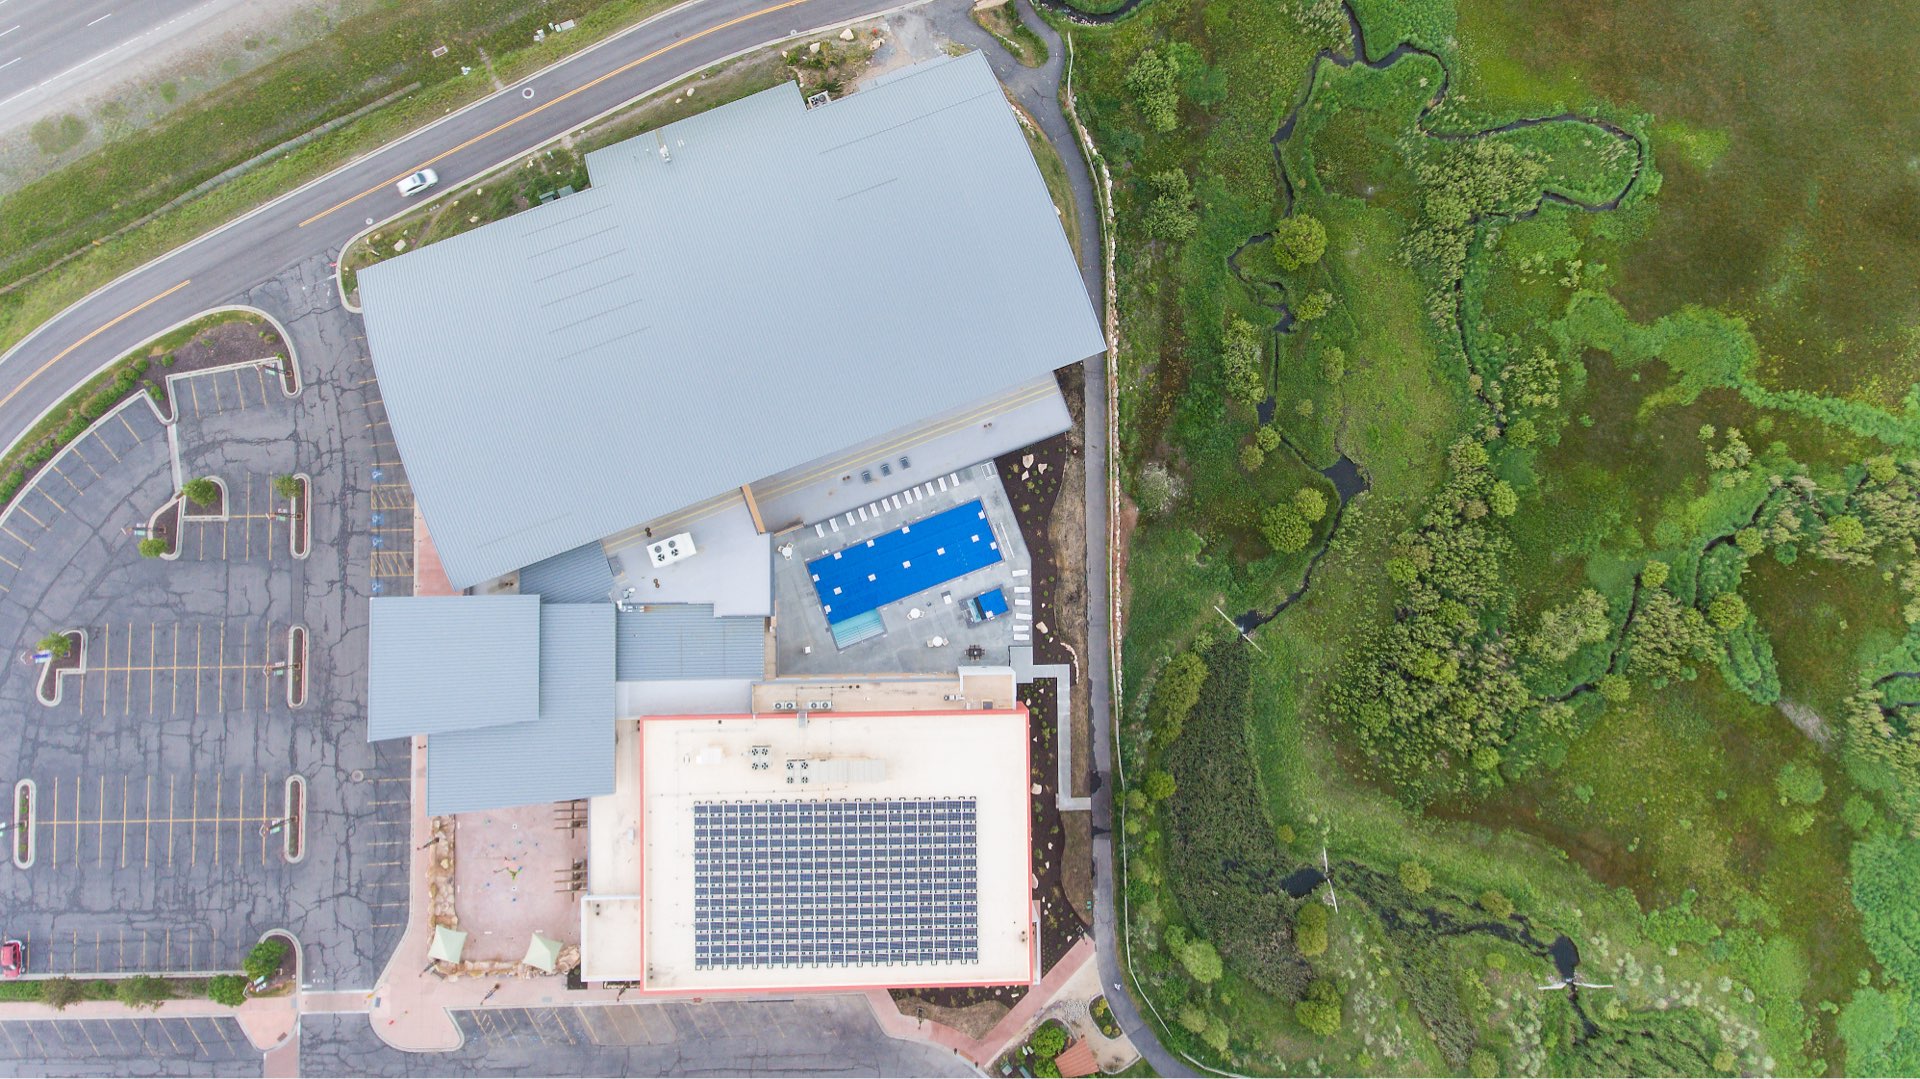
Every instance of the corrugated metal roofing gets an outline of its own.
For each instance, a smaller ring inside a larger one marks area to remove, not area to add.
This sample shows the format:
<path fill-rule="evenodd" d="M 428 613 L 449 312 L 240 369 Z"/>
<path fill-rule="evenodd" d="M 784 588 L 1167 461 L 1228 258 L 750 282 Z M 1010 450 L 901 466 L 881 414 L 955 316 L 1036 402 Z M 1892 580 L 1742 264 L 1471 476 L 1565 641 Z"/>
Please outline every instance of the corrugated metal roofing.
<path fill-rule="evenodd" d="M 427 812 L 436 815 L 518 805 L 541 804 L 613 793 L 615 788 L 614 765 L 615 684 L 613 607 L 608 604 L 547 604 L 539 605 L 538 685 L 540 704 L 538 720 L 476 730 L 454 731 L 433 736 L 428 745 Z"/>
<path fill-rule="evenodd" d="M 604 550 L 597 541 L 551 557 L 523 568 L 518 575 L 518 591 L 522 594 L 538 595 L 544 603 L 584 603 L 609 601 L 614 584 L 614 574 Z"/>
<path fill-rule="evenodd" d="M 749 617 L 715 617 L 713 605 L 657 605 L 617 615 L 617 677 L 619 681 L 699 679 L 758 679 L 765 676 L 765 619 Z"/>
<path fill-rule="evenodd" d="M 779 87 L 588 155 L 593 188 L 366 269 L 360 276 L 368 336 L 395 439 L 451 580 L 463 588 L 1101 353 L 1101 331 L 1043 180 L 984 56 L 974 53 L 923 63 L 880 85 L 808 111 L 794 86 Z"/>
<path fill-rule="evenodd" d="M 531 721 L 540 715 L 540 604 L 537 596 L 485 596 L 375 597 L 370 604 L 367 735 L 370 741 Z"/>

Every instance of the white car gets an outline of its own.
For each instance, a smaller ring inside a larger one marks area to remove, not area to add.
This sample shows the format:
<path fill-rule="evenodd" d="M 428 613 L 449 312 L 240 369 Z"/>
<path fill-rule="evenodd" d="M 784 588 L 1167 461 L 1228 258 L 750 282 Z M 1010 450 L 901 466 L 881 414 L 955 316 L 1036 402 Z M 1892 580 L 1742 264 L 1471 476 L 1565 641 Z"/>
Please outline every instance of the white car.
<path fill-rule="evenodd" d="M 437 173 L 431 169 L 424 169 L 399 181 L 395 187 L 402 196 L 411 196 L 419 193 L 435 185 L 438 181 Z"/>

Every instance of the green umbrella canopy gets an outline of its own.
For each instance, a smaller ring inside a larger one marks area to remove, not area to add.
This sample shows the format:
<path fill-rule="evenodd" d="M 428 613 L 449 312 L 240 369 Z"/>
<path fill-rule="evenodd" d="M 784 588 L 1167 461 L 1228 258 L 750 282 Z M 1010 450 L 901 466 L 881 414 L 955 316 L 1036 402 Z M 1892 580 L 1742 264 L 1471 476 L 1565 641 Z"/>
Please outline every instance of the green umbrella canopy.
<path fill-rule="evenodd" d="M 444 926 L 436 926 L 432 943 L 429 950 L 429 958 L 455 964 L 459 962 L 468 936 L 466 932 L 457 930 Z"/>
<path fill-rule="evenodd" d="M 563 946 L 560 942 L 547 938 L 537 932 L 533 934 L 523 963 L 552 975 L 556 972 L 559 956 Z"/>

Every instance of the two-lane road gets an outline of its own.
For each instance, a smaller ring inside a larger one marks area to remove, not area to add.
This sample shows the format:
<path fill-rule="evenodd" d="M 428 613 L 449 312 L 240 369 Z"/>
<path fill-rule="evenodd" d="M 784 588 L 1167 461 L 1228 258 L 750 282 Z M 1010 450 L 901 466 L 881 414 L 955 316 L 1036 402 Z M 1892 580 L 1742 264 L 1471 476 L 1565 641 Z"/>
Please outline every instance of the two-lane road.
<path fill-rule="evenodd" d="M 371 220 L 382 220 L 407 204 L 391 186 L 398 179 L 428 164 L 441 176 L 441 189 L 451 188 L 644 93 L 738 52 L 790 36 L 905 6 L 897 0 L 690 0 L 549 69 L 395 142 L 134 271 L 69 308 L 0 358 L 0 447 L 12 445 L 41 415 L 94 372 L 168 327 L 225 302 L 306 256 L 337 251 Z M 2 18 L 24 0 L 0 3 Z"/>

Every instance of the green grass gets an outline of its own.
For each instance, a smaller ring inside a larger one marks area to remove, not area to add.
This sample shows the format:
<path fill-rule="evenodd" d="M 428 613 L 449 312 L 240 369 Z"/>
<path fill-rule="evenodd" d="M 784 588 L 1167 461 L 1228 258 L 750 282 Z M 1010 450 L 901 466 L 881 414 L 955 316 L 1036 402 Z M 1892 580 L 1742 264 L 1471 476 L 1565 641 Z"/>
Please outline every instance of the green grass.
<path fill-rule="evenodd" d="M 1038 67 L 1047 62 L 1049 51 L 1044 41 L 1026 25 L 1011 0 L 998 5 L 984 8 L 975 7 L 971 12 L 973 20 L 996 39 L 1002 46 L 1025 67 Z"/>

